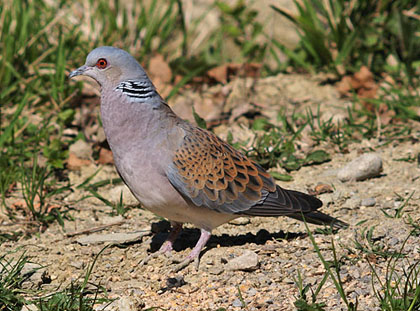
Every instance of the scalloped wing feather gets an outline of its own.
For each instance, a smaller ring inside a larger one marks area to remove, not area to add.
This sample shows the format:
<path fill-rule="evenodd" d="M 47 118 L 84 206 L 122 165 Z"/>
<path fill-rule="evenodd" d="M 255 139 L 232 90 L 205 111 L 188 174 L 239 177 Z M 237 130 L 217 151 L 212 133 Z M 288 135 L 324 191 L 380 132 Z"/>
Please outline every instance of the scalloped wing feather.
<path fill-rule="evenodd" d="M 196 127 L 189 126 L 185 129 L 186 133 L 183 142 L 175 153 L 173 160 L 167 171 L 168 178 L 183 196 L 198 206 L 204 206 L 224 213 L 240 213 L 249 209 L 256 204 L 265 200 L 269 193 L 276 191 L 276 185 L 272 177 L 257 164 L 246 157 L 212 133 Z"/>

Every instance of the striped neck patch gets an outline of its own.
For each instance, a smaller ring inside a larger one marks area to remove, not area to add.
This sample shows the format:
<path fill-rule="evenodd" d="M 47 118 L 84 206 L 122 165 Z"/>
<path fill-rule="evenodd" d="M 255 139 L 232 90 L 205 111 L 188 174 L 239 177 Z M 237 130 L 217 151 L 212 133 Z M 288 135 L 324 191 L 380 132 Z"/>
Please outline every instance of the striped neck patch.
<path fill-rule="evenodd" d="M 132 99 L 143 101 L 149 98 L 153 97 L 157 95 L 157 93 L 153 85 L 148 81 L 130 80 L 121 82 L 118 86 L 114 89 L 121 92 L 125 95 Z"/>

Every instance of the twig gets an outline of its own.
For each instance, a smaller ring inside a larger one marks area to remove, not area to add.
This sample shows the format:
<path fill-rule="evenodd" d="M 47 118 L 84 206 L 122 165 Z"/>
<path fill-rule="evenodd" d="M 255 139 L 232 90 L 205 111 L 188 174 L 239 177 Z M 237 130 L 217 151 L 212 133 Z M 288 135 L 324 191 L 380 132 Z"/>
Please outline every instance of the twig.
<path fill-rule="evenodd" d="M 90 228 L 79 231 L 72 232 L 70 233 L 66 233 L 66 237 L 71 237 L 84 234 L 96 232 L 103 230 L 112 226 L 119 225 L 125 223 L 125 219 L 120 221 L 108 224 L 102 225 L 95 227 Z"/>

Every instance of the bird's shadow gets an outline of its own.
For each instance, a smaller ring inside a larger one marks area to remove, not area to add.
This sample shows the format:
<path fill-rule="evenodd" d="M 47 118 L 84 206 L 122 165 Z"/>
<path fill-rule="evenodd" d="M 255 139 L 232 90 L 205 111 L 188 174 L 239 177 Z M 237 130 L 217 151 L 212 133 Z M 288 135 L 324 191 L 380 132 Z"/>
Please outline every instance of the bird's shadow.
<path fill-rule="evenodd" d="M 253 243 L 260 245 L 264 245 L 267 241 L 275 239 L 280 239 L 293 240 L 307 235 L 305 232 L 293 233 L 281 231 L 272 233 L 264 229 L 260 229 L 256 234 L 250 233 L 235 235 L 224 234 L 220 235 L 212 235 L 206 246 L 206 251 L 207 251 L 218 246 L 225 247 L 238 246 Z M 200 230 L 196 229 L 184 228 L 176 240 L 173 246 L 175 251 L 182 251 L 188 248 L 193 248 L 196 244 L 200 236 Z M 156 233 L 153 237 L 150 246 L 150 250 L 152 253 L 157 251 L 166 239 L 168 237 L 169 231 Z"/>

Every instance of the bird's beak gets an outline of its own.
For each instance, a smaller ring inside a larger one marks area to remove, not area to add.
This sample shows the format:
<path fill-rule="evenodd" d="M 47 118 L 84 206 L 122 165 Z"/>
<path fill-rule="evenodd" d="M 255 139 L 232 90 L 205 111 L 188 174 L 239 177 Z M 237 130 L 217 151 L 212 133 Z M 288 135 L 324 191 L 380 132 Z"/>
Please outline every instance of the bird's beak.
<path fill-rule="evenodd" d="M 83 75 L 84 75 L 86 71 L 89 67 L 85 65 L 82 66 L 77 69 L 73 71 L 69 74 L 68 78 L 72 78 L 76 76 Z"/>

